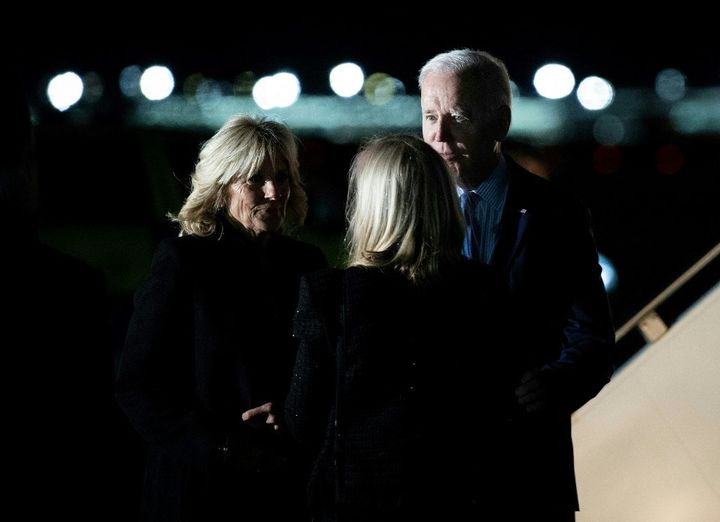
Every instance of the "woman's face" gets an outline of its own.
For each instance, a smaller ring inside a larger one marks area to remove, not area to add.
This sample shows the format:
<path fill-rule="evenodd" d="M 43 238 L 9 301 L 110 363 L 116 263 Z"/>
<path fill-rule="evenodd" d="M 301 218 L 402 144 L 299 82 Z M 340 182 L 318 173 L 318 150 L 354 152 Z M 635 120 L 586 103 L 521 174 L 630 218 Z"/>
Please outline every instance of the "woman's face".
<path fill-rule="evenodd" d="M 242 181 L 238 181 L 230 186 L 228 208 L 230 215 L 254 235 L 264 232 L 272 232 L 278 230 L 285 220 L 287 202 L 290 194 L 290 176 L 287 164 L 280 159 L 273 170 L 272 162 L 266 159 L 259 171 Z"/>

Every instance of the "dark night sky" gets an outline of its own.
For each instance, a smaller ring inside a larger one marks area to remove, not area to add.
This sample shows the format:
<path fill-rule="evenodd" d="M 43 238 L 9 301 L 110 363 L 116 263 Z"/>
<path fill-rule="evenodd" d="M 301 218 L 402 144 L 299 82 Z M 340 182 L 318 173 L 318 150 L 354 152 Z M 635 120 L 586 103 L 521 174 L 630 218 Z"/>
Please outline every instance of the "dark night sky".
<path fill-rule="evenodd" d="M 710 15 L 685 4 L 682 13 L 660 13 L 630 14 L 606 5 L 603 11 L 592 12 L 590 7 L 554 14 L 548 10 L 530 13 L 508 5 L 510 12 L 471 16 L 461 12 L 424 11 L 417 9 L 411 13 L 397 8 L 386 8 L 382 14 L 352 13 L 345 7 L 346 14 L 300 11 L 264 20 L 256 13 L 172 13 L 165 17 L 139 15 L 135 21 L 126 14 L 116 21 L 58 26 L 43 34 L 43 44 L 26 46 L 15 40 L 8 47 L 16 52 L 30 82 L 44 75 L 75 68 L 82 72 L 92 70 L 112 76 L 127 64 L 149 65 L 157 62 L 171 66 L 179 78 L 196 71 L 230 81 L 239 73 L 250 69 L 261 75 L 275 72 L 281 68 L 296 71 L 306 93 L 328 94 L 327 73 L 336 62 L 356 60 L 368 74 L 381 70 L 401 79 L 411 95 L 417 92 L 415 85 L 417 71 L 424 61 L 438 52 L 459 47 L 483 48 L 504 60 L 520 89 L 529 89 L 534 70 L 547 60 L 559 61 L 571 67 L 579 78 L 593 73 L 607 78 L 619 87 L 652 86 L 657 72 L 666 67 L 680 68 L 687 76 L 689 86 L 720 85 L 720 44 Z"/>

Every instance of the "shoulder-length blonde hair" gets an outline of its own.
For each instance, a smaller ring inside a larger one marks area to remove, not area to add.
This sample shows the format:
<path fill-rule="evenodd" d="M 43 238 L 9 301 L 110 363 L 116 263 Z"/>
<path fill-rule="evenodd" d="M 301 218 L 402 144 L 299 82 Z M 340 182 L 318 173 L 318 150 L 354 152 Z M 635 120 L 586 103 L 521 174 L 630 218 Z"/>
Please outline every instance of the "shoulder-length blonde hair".
<path fill-rule="evenodd" d="M 180 235 L 208 236 L 213 234 L 218 224 L 219 213 L 226 208 L 229 186 L 236 182 L 242 182 L 257 173 L 266 159 L 274 166 L 280 162 L 286 162 L 289 171 L 290 194 L 287 205 L 285 224 L 290 227 L 303 225 L 307 210 L 307 196 L 300 180 L 297 141 L 296 137 L 286 125 L 260 117 L 238 115 L 227 121 L 202 147 L 191 180 L 191 191 L 177 215 L 170 218 L 179 223 L 181 228 Z"/>
<path fill-rule="evenodd" d="M 391 135 L 372 140 L 356 155 L 351 165 L 346 215 L 348 223 L 346 242 L 348 253 L 347 266 L 393 267 L 415 283 L 427 281 L 438 275 L 442 267 L 450 266 L 460 260 L 464 231 L 464 221 L 459 208 L 457 190 L 443 159 L 427 144 L 419 138 L 408 135 Z"/>

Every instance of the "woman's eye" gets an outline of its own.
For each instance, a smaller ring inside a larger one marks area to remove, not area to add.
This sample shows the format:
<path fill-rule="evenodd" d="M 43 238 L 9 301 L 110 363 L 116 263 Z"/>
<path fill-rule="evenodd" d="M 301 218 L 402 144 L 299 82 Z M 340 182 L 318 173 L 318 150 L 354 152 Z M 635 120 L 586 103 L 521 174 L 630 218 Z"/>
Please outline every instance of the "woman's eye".
<path fill-rule="evenodd" d="M 264 180 L 263 176 L 259 175 L 253 175 L 247 179 L 247 183 L 253 185 L 260 185 L 262 184 Z"/>

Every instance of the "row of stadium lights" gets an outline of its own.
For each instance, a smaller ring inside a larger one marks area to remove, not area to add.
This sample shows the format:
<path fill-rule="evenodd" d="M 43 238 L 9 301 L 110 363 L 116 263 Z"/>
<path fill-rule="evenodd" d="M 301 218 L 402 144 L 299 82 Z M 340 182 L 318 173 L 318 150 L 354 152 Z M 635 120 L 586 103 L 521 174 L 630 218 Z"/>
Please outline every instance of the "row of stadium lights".
<path fill-rule="evenodd" d="M 585 109 L 593 111 L 605 109 L 611 105 L 615 96 L 615 89 L 610 81 L 598 76 L 588 76 L 577 84 L 573 72 L 563 64 L 551 63 L 538 68 L 533 79 L 533 86 L 540 96 L 550 99 L 560 99 L 568 96 L 575 90 L 579 102 Z M 375 73 L 367 77 L 361 67 L 355 63 L 347 62 L 336 66 L 329 72 L 329 84 L 335 94 L 342 97 L 352 97 L 363 91 L 369 102 L 378 105 L 386 104 L 393 96 L 406 92 L 402 82 L 384 73 Z M 120 73 L 120 89 L 126 96 L 131 97 L 141 94 L 149 100 L 157 101 L 167 98 L 175 90 L 175 78 L 168 66 L 154 65 L 142 70 L 137 66 L 128 66 Z M 98 74 L 90 73 L 83 78 L 74 72 L 65 72 L 52 78 L 47 85 L 46 94 L 52 106 L 60 111 L 65 111 L 85 97 L 91 100 L 99 98 L 102 94 L 102 82 Z M 297 76 L 289 72 L 278 73 L 255 80 L 251 73 L 243 80 L 253 82 L 250 91 L 256 104 L 263 110 L 288 107 L 297 101 L 301 92 L 301 84 Z M 665 101 L 676 101 L 684 97 L 686 92 L 686 79 L 683 73 L 675 69 L 665 69 L 656 76 L 655 87 L 657 95 Z M 212 92 L 212 80 L 204 80 L 198 75 L 192 75 L 197 81 L 193 88 L 196 92 L 204 86 Z M 516 85 L 512 84 L 514 97 L 520 95 Z"/>

